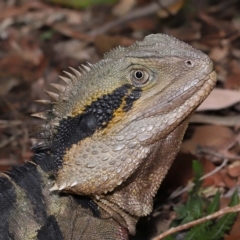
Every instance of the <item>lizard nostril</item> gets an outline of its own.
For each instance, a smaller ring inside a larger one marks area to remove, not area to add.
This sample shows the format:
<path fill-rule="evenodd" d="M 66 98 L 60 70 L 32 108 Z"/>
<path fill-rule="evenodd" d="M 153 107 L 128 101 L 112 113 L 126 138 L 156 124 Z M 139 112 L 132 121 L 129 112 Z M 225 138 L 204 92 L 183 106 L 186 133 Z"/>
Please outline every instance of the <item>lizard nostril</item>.
<path fill-rule="evenodd" d="M 186 60 L 185 62 L 185 66 L 190 67 L 190 68 L 194 67 L 195 63 L 194 65 L 194 61 L 190 60 Z"/>

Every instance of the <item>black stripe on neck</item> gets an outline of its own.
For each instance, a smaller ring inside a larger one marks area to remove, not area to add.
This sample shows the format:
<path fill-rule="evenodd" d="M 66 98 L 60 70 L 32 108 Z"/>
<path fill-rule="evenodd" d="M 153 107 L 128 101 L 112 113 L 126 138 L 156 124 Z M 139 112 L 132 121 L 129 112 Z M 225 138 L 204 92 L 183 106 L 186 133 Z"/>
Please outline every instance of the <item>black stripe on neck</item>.
<path fill-rule="evenodd" d="M 37 239 L 40 240 L 63 240 L 63 236 L 59 226 L 55 217 L 56 216 L 50 215 L 46 220 L 45 224 L 38 230 Z"/>
<path fill-rule="evenodd" d="M 134 102 L 141 97 L 141 91 L 143 91 L 139 88 L 134 88 L 136 89 L 132 89 L 131 93 L 125 97 L 125 105 L 123 106 L 123 110 L 126 112 L 130 111 L 130 110 L 132 107 Z"/>
<path fill-rule="evenodd" d="M 45 202 L 45 198 L 42 191 L 43 186 L 43 182 L 41 174 L 38 171 L 37 167 L 33 164 L 29 162 L 27 162 L 27 163 L 21 166 L 13 167 L 13 168 L 8 174 L 15 183 L 22 189 L 23 189 L 27 197 L 31 203 L 34 211 L 34 215 L 36 216 L 36 222 L 41 223 L 46 220 L 47 214 Z"/>
<path fill-rule="evenodd" d="M 16 197 L 15 188 L 11 182 L 8 179 L 4 177 L 2 179 L 0 176 L 0 239 L 13 239 L 11 236 L 11 234 L 9 228 L 9 218 L 11 215 L 11 211 L 14 210 L 14 206 L 16 202 Z"/>
<path fill-rule="evenodd" d="M 69 117 L 66 119 L 62 119 L 58 128 L 57 127 L 57 132 L 53 138 L 50 150 L 53 161 L 52 166 L 55 168 L 52 170 L 56 171 L 62 167 L 62 161 L 64 153 L 68 149 L 74 144 L 78 143 L 85 138 L 92 136 L 96 130 L 101 129 L 107 126 L 110 121 L 114 116 L 114 112 L 120 107 L 124 99 L 128 94 L 129 89 L 131 89 L 131 85 L 124 85 L 116 89 L 111 94 L 107 94 L 100 97 L 90 105 L 86 106 L 85 110 L 82 113 L 75 117 Z"/>

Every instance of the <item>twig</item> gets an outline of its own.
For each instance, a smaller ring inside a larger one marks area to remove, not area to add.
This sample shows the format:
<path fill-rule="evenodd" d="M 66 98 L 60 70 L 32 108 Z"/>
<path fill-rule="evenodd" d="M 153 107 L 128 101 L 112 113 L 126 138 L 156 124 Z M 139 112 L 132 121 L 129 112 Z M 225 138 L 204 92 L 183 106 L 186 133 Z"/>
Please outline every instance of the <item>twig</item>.
<path fill-rule="evenodd" d="M 18 120 L 14 120 L 8 121 L 10 120 L 0 120 L 0 129 L 2 128 L 6 128 L 16 126 L 23 124 L 23 121 Z"/>
<path fill-rule="evenodd" d="M 187 186 L 183 188 L 181 187 L 177 188 L 174 192 L 173 191 L 169 197 L 169 199 L 173 199 L 181 195 L 185 192 L 189 191 L 194 185 L 193 182 L 189 182 Z"/>
<path fill-rule="evenodd" d="M 204 217 L 188 223 L 182 225 L 174 228 L 171 228 L 158 236 L 152 239 L 153 240 L 160 240 L 169 235 L 173 234 L 173 233 L 188 229 L 189 228 L 207 221 L 210 220 L 214 219 L 225 214 L 229 213 L 236 212 L 240 211 L 240 204 L 239 204 L 232 207 L 226 207 L 214 213 Z"/>
<path fill-rule="evenodd" d="M 191 117 L 190 122 L 193 123 L 203 123 L 219 125 L 228 126 L 232 127 L 240 124 L 240 117 L 239 115 L 233 116 L 225 116 L 227 117 L 219 116 L 207 115 L 199 114 L 195 114 Z"/>
<path fill-rule="evenodd" d="M 236 156 L 231 154 L 224 154 L 226 155 L 219 153 L 218 153 L 210 149 L 204 148 L 200 148 L 202 149 L 198 149 L 198 154 L 205 153 L 212 155 L 221 159 L 225 159 L 227 158 L 229 160 L 239 160 L 240 158 L 240 156 Z M 227 148 L 228 149 L 236 143 L 236 140 L 235 140 L 231 142 Z"/>
<path fill-rule="evenodd" d="M 6 146 L 10 143 L 14 141 L 17 137 L 22 135 L 23 134 L 22 130 L 16 130 L 16 132 L 14 133 L 15 134 L 6 139 L 1 141 L 0 144 L 0 149 L 5 147 Z"/>
<path fill-rule="evenodd" d="M 228 160 L 229 159 L 225 158 L 221 165 L 217 167 L 212 171 L 206 174 L 199 179 L 202 180 L 211 176 L 219 171 L 227 164 Z"/>
<path fill-rule="evenodd" d="M 190 190 L 194 185 L 194 183 L 192 182 L 190 183 L 185 187 L 181 189 L 177 189 L 171 194 L 169 198 L 172 199 L 177 197 L 185 192 Z M 221 165 L 215 168 L 215 169 L 201 177 L 200 180 L 202 180 L 207 178 L 211 176 L 219 171 L 227 164 L 228 160 L 229 159 L 225 158 Z"/>
<path fill-rule="evenodd" d="M 237 190 L 237 191 L 239 195 L 240 190 L 240 186 L 238 185 L 237 185 L 233 187 L 227 192 L 222 196 L 225 198 L 229 198 L 233 195 L 236 190 Z"/>

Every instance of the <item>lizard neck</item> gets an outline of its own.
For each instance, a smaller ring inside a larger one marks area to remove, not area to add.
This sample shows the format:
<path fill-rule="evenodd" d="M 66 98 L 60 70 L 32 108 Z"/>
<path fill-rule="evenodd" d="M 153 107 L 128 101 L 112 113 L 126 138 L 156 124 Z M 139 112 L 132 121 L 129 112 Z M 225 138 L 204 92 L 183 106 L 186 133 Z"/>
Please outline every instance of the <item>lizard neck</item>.
<path fill-rule="evenodd" d="M 56 237 L 56 239 L 68 239 L 70 232 L 73 239 L 78 239 L 80 235 L 82 239 L 87 239 L 91 236 L 95 236 L 97 231 L 99 239 L 105 239 L 107 234 L 111 235 L 113 239 L 117 239 L 124 240 L 128 239 L 128 229 L 123 225 L 119 224 L 119 221 L 111 218 L 111 214 L 99 205 L 94 202 L 89 196 L 83 196 L 71 194 L 67 194 L 62 192 L 56 191 L 51 192 L 49 190 L 52 186 L 55 180 L 55 176 L 53 163 L 50 152 L 39 151 L 34 155 L 33 160 L 34 166 L 41 177 L 39 181 L 43 201 L 49 203 L 44 207 L 47 214 L 46 217 L 49 225 L 55 225 L 59 230 L 61 237 Z M 47 224 L 43 222 L 41 226 L 39 226 L 39 234 L 46 237 L 49 233 L 49 229 Z M 36 229 L 32 230 L 36 232 Z"/>
<path fill-rule="evenodd" d="M 167 173 L 180 147 L 181 143 L 183 137 L 189 121 L 189 117 L 177 127 L 167 136 L 156 143 L 149 146 L 150 150 L 150 154 L 144 159 L 143 163 L 135 173 L 125 182 L 106 195 L 100 196 L 94 200 L 98 205 L 106 211 L 117 221 L 122 225 L 128 228 L 130 234 L 135 234 L 135 226 L 139 217 L 148 215 L 152 211 L 153 203 L 153 199 L 164 177 Z"/>

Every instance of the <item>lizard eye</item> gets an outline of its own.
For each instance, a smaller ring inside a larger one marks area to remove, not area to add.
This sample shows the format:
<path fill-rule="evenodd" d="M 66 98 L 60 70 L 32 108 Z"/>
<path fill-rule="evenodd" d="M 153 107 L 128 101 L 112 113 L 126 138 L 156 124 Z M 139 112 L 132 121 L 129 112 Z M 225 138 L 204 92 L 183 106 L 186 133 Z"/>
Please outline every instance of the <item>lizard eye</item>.
<path fill-rule="evenodd" d="M 136 87 L 140 87 L 146 84 L 149 80 L 149 75 L 146 71 L 140 70 L 132 70 L 131 73 L 131 80 L 134 86 L 135 85 Z"/>

